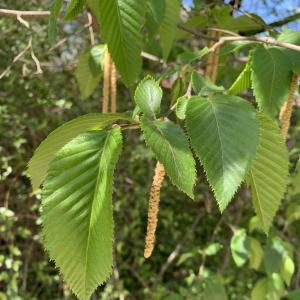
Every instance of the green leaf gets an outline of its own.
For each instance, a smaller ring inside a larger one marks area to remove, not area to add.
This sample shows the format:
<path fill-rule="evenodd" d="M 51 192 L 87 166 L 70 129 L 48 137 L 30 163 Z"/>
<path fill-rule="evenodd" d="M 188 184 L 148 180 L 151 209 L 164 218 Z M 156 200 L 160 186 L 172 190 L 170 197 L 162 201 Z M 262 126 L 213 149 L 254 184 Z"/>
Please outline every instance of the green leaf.
<path fill-rule="evenodd" d="M 69 21 L 75 18 L 83 9 L 86 3 L 86 0 L 71 0 L 71 2 L 68 8 L 64 18 L 65 21 Z"/>
<path fill-rule="evenodd" d="M 273 239 L 268 241 L 265 247 L 264 264 L 266 273 L 269 275 L 280 272 L 281 269 L 283 264 L 283 260 L 286 253 L 286 251 L 280 240 L 279 240 L 275 238 Z"/>
<path fill-rule="evenodd" d="M 63 2 L 63 0 L 53 0 L 51 7 L 50 14 L 48 29 L 48 37 L 50 44 L 54 44 L 56 40 L 57 34 L 57 21 Z"/>
<path fill-rule="evenodd" d="M 84 133 L 78 136 L 58 151 L 49 166 L 48 174 L 43 188 L 42 199 L 42 213 L 44 244 L 51 258 L 59 268 L 67 284 L 80 300 L 88 300 L 96 287 L 106 281 L 112 272 L 113 232 L 112 189 L 113 174 L 122 146 L 121 128 L 115 128 L 110 131 L 93 131 Z"/>
<path fill-rule="evenodd" d="M 300 299 L 300 290 L 299 288 L 294 290 L 290 292 L 289 292 L 288 296 L 288 300 L 296 300 Z"/>
<path fill-rule="evenodd" d="M 196 60 L 199 60 L 204 56 L 209 53 L 209 48 L 207 47 L 205 47 L 200 50 L 192 52 L 185 52 L 179 55 L 178 57 L 179 61 L 183 64 L 189 64 Z"/>
<path fill-rule="evenodd" d="M 210 256 L 216 255 L 223 247 L 223 245 L 219 243 L 213 243 L 209 245 L 203 250 L 203 251 L 205 255 Z"/>
<path fill-rule="evenodd" d="M 273 219 L 279 207 L 288 183 L 288 153 L 284 143 L 284 140 L 280 130 L 274 122 L 263 114 L 259 114 L 260 131 L 259 146 L 255 160 L 252 165 L 250 172 L 250 185 L 252 193 L 252 199 L 255 210 L 263 230 L 267 233 L 271 225 Z"/>
<path fill-rule="evenodd" d="M 286 254 L 283 259 L 283 264 L 280 271 L 282 278 L 288 286 L 289 286 L 293 275 L 295 270 L 295 265 L 291 257 L 286 253 Z"/>
<path fill-rule="evenodd" d="M 124 82 L 127 86 L 131 85 L 135 80 L 139 74 L 142 64 L 141 53 L 143 42 L 143 37 L 141 32 L 141 28 L 144 22 L 146 7 L 146 1 L 134 0 L 103 0 L 99 2 L 100 25 L 102 34 L 108 45 L 109 51 Z"/>
<path fill-rule="evenodd" d="M 244 265 L 248 259 L 249 257 L 250 245 L 250 241 L 248 237 L 247 236 L 245 229 L 240 229 L 235 232 L 231 240 L 230 246 L 233 259 L 237 266 L 240 267 Z"/>
<path fill-rule="evenodd" d="M 211 278 L 209 278 L 205 280 L 204 299 L 215 300 L 228 300 L 228 298 L 223 284 L 220 280 Z"/>
<path fill-rule="evenodd" d="M 62 125 L 49 134 L 47 138 L 43 141 L 35 151 L 33 156 L 28 164 L 28 172 L 31 179 L 33 190 L 37 190 L 46 177 L 49 163 L 53 158 L 56 152 L 78 135 L 87 131 L 102 129 L 110 125 L 119 120 L 124 120 L 131 121 L 131 117 L 125 114 L 110 114 L 93 113 L 84 115 L 74 119 Z"/>
<path fill-rule="evenodd" d="M 269 287 L 269 283 L 268 278 L 264 278 L 262 279 L 261 279 L 257 282 L 256 283 L 251 293 L 251 300 L 267 300 L 267 296 Z"/>
<path fill-rule="evenodd" d="M 203 99 L 199 97 L 192 97 L 189 101 L 186 113 L 186 122 L 192 145 L 196 153 L 204 167 L 209 183 L 213 190 L 221 212 L 224 210 L 234 195 L 237 189 L 242 182 L 255 156 L 258 142 L 258 124 L 255 111 L 251 104 L 241 98 L 235 96 L 221 95 L 216 95 L 210 100 Z"/>
<path fill-rule="evenodd" d="M 205 96 L 212 92 L 219 93 L 224 91 L 224 87 L 220 86 L 217 86 L 210 81 L 210 79 L 202 75 L 195 71 L 193 71 L 191 76 L 192 84 L 193 91 L 197 94 L 199 94 Z"/>
<path fill-rule="evenodd" d="M 299 46 L 300 44 L 300 35 L 299 31 L 296 31 L 288 29 L 284 29 L 282 33 L 278 36 L 278 41 L 283 42 L 291 43 Z M 300 76 L 300 53 L 297 51 L 292 50 L 284 48 L 281 48 L 281 50 L 290 60 L 292 64 L 292 68 L 295 73 L 299 76 Z"/>
<path fill-rule="evenodd" d="M 249 267 L 255 270 L 258 270 L 260 267 L 261 266 L 264 254 L 264 252 L 260 242 L 256 239 L 251 237 L 250 239 L 249 237 L 250 244 L 249 263 Z"/>
<path fill-rule="evenodd" d="M 147 0 L 148 13 L 146 15 L 146 25 L 148 32 L 150 40 L 153 39 L 154 35 L 157 33 L 160 26 L 164 18 L 165 12 L 165 1 L 163 0 Z"/>
<path fill-rule="evenodd" d="M 241 73 L 239 75 L 235 81 L 229 89 L 229 91 L 228 89 L 229 94 L 238 94 L 248 89 L 251 85 L 251 65 L 252 63 L 250 59 L 245 66 L 245 67 Z"/>
<path fill-rule="evenodd" d="M 292 72 L 291 71 L 291 66 L 285 55 L 281 51 L 281 50 L 275 47 L 270 47 L 258 46 L 254 51 L 253 55 L 252 72 L 251 78 L 253 90 L 260 109 L 273 118 L 279 111 L 281 107 L 286 100 L 289 92 Z"/>
<path fill-rule="evenodd" d="M 295 174 L 293 175 L 292 180 L 293 191 L 295 194 L 299 193 L 300 195 L 300 159 L 298 159 L 297 165 L 295 170 Z"/>
<path fill-rule="evenodd" d="M 102 77 L 103 71 L 103 61 L 104 55 L 105 45 L 99 45 L 94 47 L 89 51 L 80 56 L 75 73 L 75 75 L 79 85 L 81 97 L 84 99 L 90 96 L 99 85 L 99 83 Z"/>
<path fill-rule="evenodd" d="M 150 77 L 146 77 L 140 82 L 135 91 L 135 93 L 134 98 L 136 103 L 144 114 L 149 117 L 155 117 L 160 111 L 160 106 L 163 93 L 162 90 L 159 85 L 154 79 Z"/>
<path fill-rule="evenodd" d="M 157 120 L 152 122 L 144 117 L 141 120 L 141 126 L 145 139 L 146 143 L 152 150 L 157 158 L 164 166 L 166 173 L 170 178 L 173 184 L 177 186 L 181 190 L 186 193 L 189 197 L 193 199 L 193 188 L 196 176 L 195 163 L 193 156 L 189 148 L 188 141 L 182 129 L 177 125 L 170 121 Z"/>
<path fill-rule="evenodd" d="M 170 53 L 174 40 L 176 36 L 177 28 L 177 26 L 180 20 L 180 9 L 181 1 L 179 0 L 165 0 L 166 6 L 164 19 L 160 27 L 160 39 L 163 55 L 163 59 L 166 61 Z"/>
<path fill-rule="evenodd" d="M 182 96 L 177 99 L 176 108 L 176 115 L 179 119 L 184 120 L 186 116 L 186 110 L 189 99 L 190 98 L 186 96 Z"/>
<path fill-rule="evenodd" d="M 283 298 L 281 298 L 284 294 L 284 288 L 283 283 L 279 275 L 275 273 L 270 276 L 270 278 L 264 278 L 258 281 L 255 285 L 253 290 L 252 291 L 251 296 L 251 300 L 279 300 Z"/>

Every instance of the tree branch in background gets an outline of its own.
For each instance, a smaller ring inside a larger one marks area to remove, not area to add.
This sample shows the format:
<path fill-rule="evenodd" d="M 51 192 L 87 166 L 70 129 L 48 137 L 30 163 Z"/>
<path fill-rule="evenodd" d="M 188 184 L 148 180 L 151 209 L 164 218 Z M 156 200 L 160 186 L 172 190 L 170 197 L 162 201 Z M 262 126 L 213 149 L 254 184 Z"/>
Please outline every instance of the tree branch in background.
<path fill-rule="evenodd" d="M 0 16 L 5 17 L 17 18 L 20 17 L 23 19 L 29 19 L 46 18 L 50 16 L 50 11 L 24 11 L 14 10 L 4 9 L 0 9 Z"/>

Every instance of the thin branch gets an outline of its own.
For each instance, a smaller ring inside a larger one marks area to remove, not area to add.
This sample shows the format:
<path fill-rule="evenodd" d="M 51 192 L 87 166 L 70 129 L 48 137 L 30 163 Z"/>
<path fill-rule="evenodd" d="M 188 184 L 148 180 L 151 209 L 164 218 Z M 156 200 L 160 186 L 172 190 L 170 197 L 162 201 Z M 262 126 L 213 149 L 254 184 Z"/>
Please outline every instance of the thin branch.
<path fill-rule="evenodd" d="M 50 11 L 24 11 L 14 10 L 4 9 L 0 9 L 0 16 L 5 17 L 9 17 L 16 18 L 20 17 L 23 19 L 29 19 L 42 18 L 49 17 L 50 15 Z"/>
<path fill-rule="evenodd" d="M 214 41 L 218 41 L 219 39 L 213 36 L 208 35 L 198 32 L 198 31 L 188 27 L 187 26 L 183 24 L 179 24 L 177 27 L 182 30 L 192 34 L 197 37 L 202 38 L 208 40 Z"/>
<path fill-rule="evenodd" d="M 217 50 L 220 46 L 228 42 L 237 41 L 252 41 L 260 43 L 269 44 L 289 49 L 300 52 L 300 46 L 295 45 L 290 43 L 280 42 L 274 39 L 269 37 L 243 36 L 228 36 L 226 37 L 221 37 L 218 42 L 215 43 L 209 50 L 209 52 L 213 52 Z"/>

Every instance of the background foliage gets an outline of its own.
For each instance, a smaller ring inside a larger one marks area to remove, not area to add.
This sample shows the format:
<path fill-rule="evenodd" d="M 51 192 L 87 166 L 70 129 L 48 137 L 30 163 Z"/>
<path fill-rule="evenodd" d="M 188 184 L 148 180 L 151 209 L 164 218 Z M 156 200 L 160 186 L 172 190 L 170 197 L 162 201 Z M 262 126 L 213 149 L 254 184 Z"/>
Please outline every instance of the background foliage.
<path fill-rule="evenodd" d="M 300 239 L 299 173 L 293 177 L 286 196 L 268 238 L 261 231 L 251 208 L 249 190 L 244 188 L 221 216 L 211 191 L 205 181 L 202 168 L 197 165 L 201 183 L 197 185 L 195 202 L 176 190 L 169 180 L 165 181 L 162 190 L 158 232 L 155 252 L 149 262 L 143 258 L 144 238 L 146 222 L 148 194 L 155 165 L 155 159 L 142 140 L 132 131 L 125 133 L 123 154 L 119 162 L 114 184 L 115 252 L 115 270 L 108 283 L 97 290 L 93 299 L 199 299 L 199 294 L 203 293 L 205 299 L 262 299 L 266 295 L 271 299 L 300 299 Z M 88 19 L 83 15 L 69 23 L 59 22 L 59 39 L 67 38 L 62 45 L 52 50 L 47 37 L 47 19 L 30 20 L 30 30 L 22 26 L 14 19 L 0 18 L 1 35 L 0 46 L 0 72 L 8 66 L 16 54 L 25 48 L 31 35 L 33 49 L 41 64 L 43 74 L 34 74 L 36 67 L 29 52 L 20 60 L 0 82 L 0 206 L 0 300 L 34 299 L 74 299 L 68 288 L 62 281 L 54 265 L 43 251 L 40 232 L 40 193 L 33 194 L 25 172 L 27 162 L 36 148 L 48 133 L 64 122 L 82 114 L 99 111 L 102 87 L 101 77 L 90 84 L 97 89 L 90 95 L 77 83 L 75 69 L 81 54 L 90 50 L 90 38 L 88 30 L 81 30 Z M 192 38 L 187 42 L 180 38 L 172 48 L 167 66 L 145 60 L 143 64 L 148 73 L 161 73 L 164 90 L 162 101 L 162 110 L 168 112 L 170 99 L 183 95 L 187 87 L 186 78 L 170 74 L 175 62 L 179 60 L 179 76 L 185 67 L 183 61 L 192 59 L 191 51 L 203 46 L 206 41 Z M 221 55 L 218 81 L 228 88 L 243 68 L 243 58 L 247 52 Z M 299 109 L 297 105 L 293 117 L 288 144 L 290 151 L 290 171 L 295 170 L 300 148 L 300 138 Z M 50 1 L 37 1 L 27 2 L 15 0 L 11 1 L 0 1 L 0 8 L 27 10 L 49 10 Z M 127 89 L 119 81 L 118 92 L 118 111 L 134 110 L 133 91 Z M 160 55 L 159 46 L 154 43 L 146 50 L 155 55 Z M 268 1 L 267 6 L 276 8 L 276 2 Z M 167 29 L 163 29 L 161 35 L 168 39 Z M 206 5 L 201 1 L 194 1 L 196 6 Z M 185 37 L 186 33 L 179 31 L 176 35 Z M 252 99 L 253 95 L 248 92 L 244 96 Z M 129 41 L 128 47 L 139 47 Z M 224 46 L 221 51 L 228 53 L 228 47 Z M 199 60 L 199 68 L 204 68 L 203 62 Z M 170 49 L 162 49 L 165 56 Z M 170 256 L 175 258 L 169 264 Z M 297 26 L 296 22 L 288 26 Z M 271 13 L 276 17 L 276 10 Z"/>

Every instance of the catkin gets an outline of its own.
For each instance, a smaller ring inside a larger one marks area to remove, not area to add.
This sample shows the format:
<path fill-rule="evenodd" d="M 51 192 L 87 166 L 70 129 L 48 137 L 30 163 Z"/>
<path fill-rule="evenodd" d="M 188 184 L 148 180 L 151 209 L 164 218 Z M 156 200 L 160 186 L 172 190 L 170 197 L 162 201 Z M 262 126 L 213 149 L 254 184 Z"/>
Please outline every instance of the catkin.
<path fill-rule="evenodd" d="M 219 46 L 214 52 L 210 52 L 208 56 L 207 65 L 205 71 L 205 76 L 206 76 L 210 79 L 212 83 L 216 83 L 218 65 L 219 61 Z M 217 38 L 220 37 L 220 32 L 216 31 L 212 31 L 212 36 L 217 37 Z M 209 44 L 210 47 L 216 42 L 212 41 Z"/>
<path fill-rule="evenodd" d="M 106 48 L 104 55 L 104 70 L 103 89 L 103 98 L 102 111 L 103 113 L 107 113 L 108 111 L 109 98 L 110 86 L 111 76 L 110 78 L 111 70 L 111 64 L 112 64 L 110 55 L 108 49 Z"/>
<path fill-rule="evenodd" d="M 288 98 L 282 107 L 280 111 L 279 118 L 281 126 L 281 130 L 284 137 L 286 139 L 288 132 L 290 124 L 290 120 L 292 112 L 292 110 L 294 102 L 294 97 L 297 89 L 298 83 L 298 78 L 296 74 L 293 74 L 292 76 L 290 88 Z"/>
<path fill-rule="evenodd" d="M 115 65 L 112 61 L 111 66 L 111 75 L 110 73 L 111 79 L 110 85 L 111 83 L 111 112 L 114 113 L 116 112 L 116 105 L 117 107 L 116 100 L 117 92 L 116 69 Z"/>
<path fill-rule="evenodd" d="M 158 161 L 156 165 L 155 171 L 155 175 L 154 175 L 150 194 L 148 210 L 148 218 L 147 231 L 145 240 L 145 244 L 144 257 L 148 259 L 151 255 L 154 248 L 155 237 L 155 233 L 157 225 L 158 217 L 159 206 L 160 196 L 160 191 L 164 178 L 165 173 L 164 166 Z"/>

